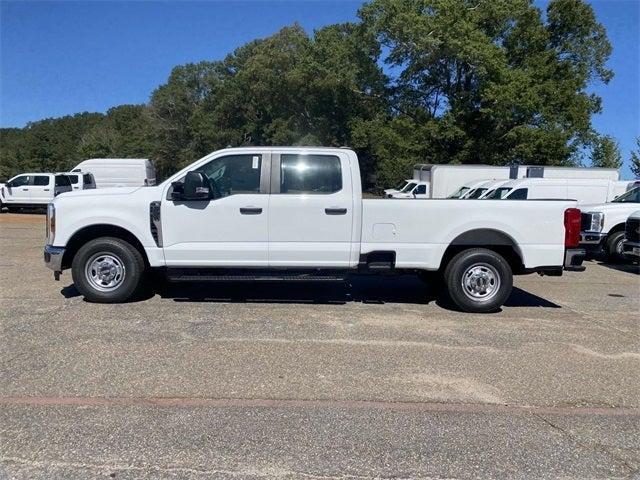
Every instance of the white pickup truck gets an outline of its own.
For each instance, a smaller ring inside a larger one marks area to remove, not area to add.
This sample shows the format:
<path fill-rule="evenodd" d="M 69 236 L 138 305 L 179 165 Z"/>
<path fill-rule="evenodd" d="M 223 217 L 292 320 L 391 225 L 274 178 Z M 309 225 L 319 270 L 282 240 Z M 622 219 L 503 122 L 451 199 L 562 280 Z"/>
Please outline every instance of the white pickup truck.
<path fill-rule="evenodd" d="M 40 173 L 25 173 L 16 176 L 10 179 L 4 184 L 0 184 L 0 210 L 5 205 L 10 212 L 18 208 L 29 207 L 38 207 L 43 208 L 58 195 L 72 190 L 71 182 L 68 176 L 64 174 Z"/>
<path fill-rule="evenodd" d="M 581 245 L 589 252 L 604 252 L 611 261 L 620 261 L 625 260 L 623 249 L 623 242 L 625 235 L 625 223 L 628 217 L 640 208 L 640 187 L 636 187 L 621 195 L 611 202 L 599 204 L 581 205 L 582 212 Z"/>
<path fill-rule="evenodd" d="M 48 207 L 45 261 L 57 280 L 64 269 L 71 269 L 75 286 L 87 300 L 97 302 L 123 302 L 138 294 L 148 269 L 163 269 L 170 281 L 243 280 L 335 280 L 349 273 L 416 273 L 425 278 L 440 277 L 427 272 L 440 272 L 450 298 L 462 310 L 474 312 L 496 311 L 507 299 L 512 289 L 512 275 L 534 272 L 561 276 L 563 269 L 582 271 L 583 250 L 578 248 L 580 217 L 574 201 L 465 201 L 452 199 L 420 200 L 362 199 L 358 158 L 353 150 L 341 148 L 250 147 L 225 149 L 211 153 L 153 188 L 110 188 L 72 192 L 55 199 Z"/>

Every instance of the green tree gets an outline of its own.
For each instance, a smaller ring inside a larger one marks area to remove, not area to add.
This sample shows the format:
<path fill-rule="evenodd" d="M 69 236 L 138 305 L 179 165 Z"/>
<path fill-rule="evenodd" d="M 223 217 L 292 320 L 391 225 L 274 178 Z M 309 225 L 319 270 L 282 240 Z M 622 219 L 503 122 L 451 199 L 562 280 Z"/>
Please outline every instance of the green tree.
<path fill-rule="evenodd" d="M 640 178 L 640 137 L 636 137 L 636 150 L 632 151 L 630 157 L 630 167 L 632 172 L 636 178 Z"/>
<path fill-rule="evenodd" d="M 603 28 L 596 20 L 592 8 L 581 0 L 553 0 L 548 3 L 545 21 L 540 10 L 527 0 L 506 0 L 499 2 L 483 2 L 475 0 L 373 0 L 359 11 L 362 21 L 388 51 L 385 59 L 394 73 L 390 87 L 392 119 L 405 118 L 401 121 L 382 122 L 375 130 L 400 127 L 401 135 L 370 134 L 374 138 L 398 138 L 399 157 L 438 163 L 478 163 L 503 164 L 512 162 L 540 164 L 573 164 L 593 134 L 589 119 L 600 110 L 600 99 L 586 91 L 588 85 L 596 81 L 608 82 L 613 74 L 605 66 L 611 50 Z M 384 164 L 393 160 L 380 159 Z"/>
<path fill-rule="evenodd" d="M 597 139 L 592 151 L 591 164 L 594 167 L 609 168 L 614 168 L 619 169 L 622 165 L 622 160 L 619 145 L 612 136 L 604 135 Z"/>

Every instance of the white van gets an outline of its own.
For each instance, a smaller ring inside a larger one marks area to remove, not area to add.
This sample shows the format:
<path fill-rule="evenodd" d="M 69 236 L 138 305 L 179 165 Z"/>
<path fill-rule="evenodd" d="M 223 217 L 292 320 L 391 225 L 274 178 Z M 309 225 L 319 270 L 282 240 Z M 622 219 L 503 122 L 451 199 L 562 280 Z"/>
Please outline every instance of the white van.
<path fill-rule="evenodd" d="M 54 197 L 62 193 L 72 191 L 72 187 L 69 178 L 64 174 L 40 173 L 24 173 L 13 177 L 0 187 L 0 210 L 5 206 L 10 210 L 25 207 L 32 207 L 45 206 L 54 199 Z"/>
<path fill-rule="evenodd" d="M 156 174 L 154 164 L 148 159 L 118 158 L 87 159 L 77 165 L 72 169 L 72 173 L 83 172 L 88 172 L 94 175 L 96 188 L 115 187 L 126 187 L 151 186 L 156 184 Z"/>
<path fill-rule="evenodd" d="M 582 179 L 578 178 L 562 179 L 536 178 L 525 178 L 509 181 L 494 189 L 492 193 L 485 195 L 483 199 L 505 199 L 514 200 L 537 199 L 572 199 L 577 200 L 579 204 L 586 203 L 603 203 L 612 201 L 619 190 L 618 182 L 604 179 Z"/>
<path fill-rule="evenodd" d="M 482 195 L 477 198 L 481 199 L 484 199 L 494 195 L 495 190 L 503 186 L 513 180 L 498 180 L 494 181 L 488 186 L 486 190 Z"/>

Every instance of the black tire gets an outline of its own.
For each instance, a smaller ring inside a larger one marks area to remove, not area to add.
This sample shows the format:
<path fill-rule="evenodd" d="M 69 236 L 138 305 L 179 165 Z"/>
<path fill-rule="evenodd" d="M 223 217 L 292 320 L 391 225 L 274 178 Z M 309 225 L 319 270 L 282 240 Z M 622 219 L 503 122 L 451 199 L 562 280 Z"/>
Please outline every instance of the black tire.
<path fill-rule="evenodd" d="M 619 231 L 613 233 L 608 236 L 605 242 L 604 248 L 607 259 L 612 262 L 621 262 L 626 260 L 622 252 L 622 243 L 624 239 L 625 235 L 625 231 Z"/>
<path fill-rule="evenodd" d="M 493 312 L 499 309 L 509 297 L 513 284 L 513 276 L 510 266 L 502 256 L 491 250 L 480 248 L 474 248 L 460 252 L 451 259 L 444 271 L 444 279 L 448 296 L 455 306 L 466 312 L 481 313 Z"/>
<path fill-rule="evenodd" d="M 87 301 L 99 303 L 118 303 L 125 302 L 134 298 L 138 295 L 143 287 L 146 267 L 144 260 L 140 252 L 130 244 L 122 239 L 110 237 L 102 237 L 90 241 L 80 248 L 74 257 L 72 263 L 72 276 L 75 286 Z M 92 273 L 101 272 L 96 268 L 89 268 L 98 265 L 109 272 L 120 272 L 120 277 L 114 273 L 113 286 L 95 279 Z"/>

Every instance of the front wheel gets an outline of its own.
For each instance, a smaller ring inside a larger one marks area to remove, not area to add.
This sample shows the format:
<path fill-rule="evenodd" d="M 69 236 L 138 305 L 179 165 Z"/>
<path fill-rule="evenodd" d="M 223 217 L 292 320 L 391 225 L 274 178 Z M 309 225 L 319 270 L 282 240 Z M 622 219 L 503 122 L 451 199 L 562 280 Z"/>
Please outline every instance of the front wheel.
<path fill-rule="evenodd" d="M 513 284 L 513 278 L 510 266 L 502 256 L 491 250 L 480 248 L 475 248 L 462 251 L 453 257 L 445 269 L 444 278 L 449 297 L 457 307 L 466 312 L 485 313 L 496 311 L 504 304 L 511 292 Z"/>
<path fill-rule="evenodd" d="M 623 249 L 623 241 L 625 237 L 625 231 L 619 231 L 613 233 L 609 235 L 605 242 L 605 252 L 609 261 L 614 262 L 621 262 L 625 260 Z"/>
<path fill-rule="evenodd" d="M 127 242 L 118 238 L 105 237 L 92 240 L 79 249 L 72 262 L 72 275 L 75 286 L 87 301 L 99 303 L 120 303 L 131 299 L 137 295 L 143 286 L 143 279 L 145 271 L 145 263 L 141 254 L 137 249 Z"/>

